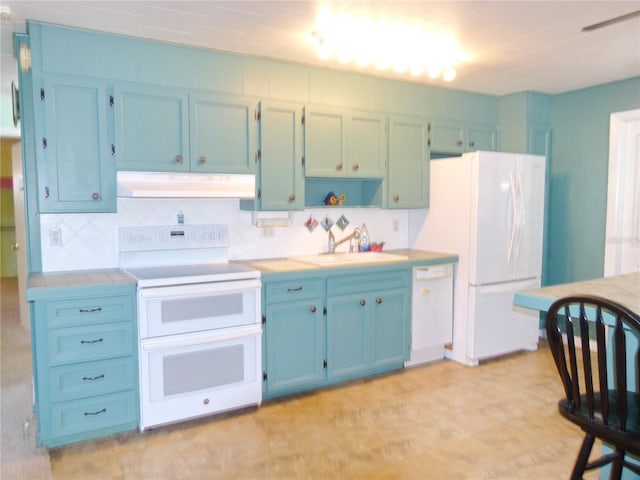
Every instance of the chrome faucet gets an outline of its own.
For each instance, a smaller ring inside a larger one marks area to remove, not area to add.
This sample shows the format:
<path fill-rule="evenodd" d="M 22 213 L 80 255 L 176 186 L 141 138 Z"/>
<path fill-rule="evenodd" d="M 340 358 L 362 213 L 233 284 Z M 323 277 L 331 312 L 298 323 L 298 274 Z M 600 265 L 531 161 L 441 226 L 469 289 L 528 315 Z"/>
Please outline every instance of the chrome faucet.
<path fill-rule="evenodd" d="M 353 232 L 349 235 L 342 239 L 336 242 L 333 232 L 329 229 L 328 246 L 328 253 L 335 253 L 336 247 L 343 243 L 347 241 L 351 241 L 353 239 L 359 240 L 360 236 L 360 229 L 357 227 L 355 227 Z M 349 251 L 351 252 L 355 251 L 353 246 L 350 242 L 350 247 Z"/>

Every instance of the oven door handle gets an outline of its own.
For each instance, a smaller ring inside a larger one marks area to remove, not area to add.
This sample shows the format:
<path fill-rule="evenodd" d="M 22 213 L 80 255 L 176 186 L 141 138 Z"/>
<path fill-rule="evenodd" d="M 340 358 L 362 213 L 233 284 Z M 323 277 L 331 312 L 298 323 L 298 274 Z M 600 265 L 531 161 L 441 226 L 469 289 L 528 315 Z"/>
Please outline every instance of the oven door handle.
<path fill-rule="evenodd" d="M 222 329 L 220 333 L 210 334 L 203 336 L 195 337 L 192 335 L 180 338 L 170 337 L 165 337 L 161 340 L 141 340 L 141 349 L 149 352 L 153 351 L 164 350 L 171 348 L 179 348 L 226 341 L 240 338 L 260 335 L 262 331 L 261 326 L 245 327 L 228 332 L 224 331 L 230 329 Z"/>
<path fill-rule="evenodd" d="M 241 281 L 221 282 L 198 284 L 175 286 L 168 286 L 144 288 L 139 288 L 139 294 L 141 298 L 157 298 L 177 296 L 189 296 L 213 293 L 246 292 L 244 291 L 259 290 L 261 287 L 261 280 L 249 280 L 247 281 Z"/>

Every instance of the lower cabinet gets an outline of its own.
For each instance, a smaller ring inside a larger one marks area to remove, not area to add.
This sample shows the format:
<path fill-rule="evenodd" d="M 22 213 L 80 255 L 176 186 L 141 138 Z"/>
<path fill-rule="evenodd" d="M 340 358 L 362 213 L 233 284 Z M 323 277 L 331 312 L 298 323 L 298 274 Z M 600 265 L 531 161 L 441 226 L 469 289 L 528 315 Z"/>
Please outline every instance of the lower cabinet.
<path fill-rule="evenodd" d="M 325 356 L 324 279 L 319 278 L 268 283 L 264 286 L 266 301 L 264 311 L 264 335 L 266 347 L 263 349 L 265 392 L 272 395 L 295 391 L 321 385 L 325 382 L 324 360 Z"/>
<path fill-rule="evenodd" d="M 298 280 L 274 281 L 263 281 L 264 303 L 263 361 L 264 365 L 264 398 L 271 398 L 386 371 L 402 368 L 410 350 L 410 270 L 405 269 L 367 274 L 326 275 Z"/>
<path fill-rule="evenodd" d="M 345 380 L 368 374 L 377 373 L 402 367 L 409 354 L 410 298 L 409 288 L 410 280 L 409 271 L 396 271 L 363 275 L 348 275 L 327 279 L 327 375 L 330 380 Z"/>
<path fill-rule="evenodd" d="M 32 301 L 32 333 L 33 337 L 35 408 L 38 426 L 38 444 L 53 447 L 136 428 L 138 424 L 138 387 L 136 305 L 135 283 L 128 285 L 86 287 L 60 290 L 55 296 Z"/>

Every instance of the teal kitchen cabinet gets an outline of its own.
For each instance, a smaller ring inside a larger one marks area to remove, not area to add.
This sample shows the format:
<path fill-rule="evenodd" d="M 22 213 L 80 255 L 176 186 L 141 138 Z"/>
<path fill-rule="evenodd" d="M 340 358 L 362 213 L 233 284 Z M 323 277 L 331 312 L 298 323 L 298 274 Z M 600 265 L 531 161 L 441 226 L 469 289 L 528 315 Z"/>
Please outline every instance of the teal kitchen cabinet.
<path fill-rule="evenodd" d="M 109 140 L 109 120 L 112 114 L 110 103 L 109 86 L 105 81 L 83 77 L 63 75 L 49 75 L 42 80 L 34 80 L 35 85 L 41 85 L 34 101 L 36 124 L 36 153 L 38 164 L 38 205 L 40 213 L 95 213 L 116 211 L 116 167 L 112 154 L 112 146 Z"/>
<path fill-rule="evenodd" d="M 303 109 L 302 105 L 274 102 L 260 102 L 259 134 L 260 144 L 258 159 L 258 191 L 256 197 L 257 209 L 278 211 L 291 210 L 303 210 L 305 198 L 304 192 L 303 149 L 303 132 L 302 119 Z"/>
<path fill-rule="evenodd" d="M 138 383 L 136 297 L 135 283 L 121 285 L 93 285 L 87 288 L 57 289 L 55 295 L 31 301 L 32 329 L 33 340 L 35 409 L 38 419 L 38 444 L 51 447 L 134 429 L 138 426 Z"/>
<path fill-rule="evenodd" d="M 255 125 L 256 102 L 232 96 L 193 92 L 183 89 L 149 85 L 116 83 L 115 88 L 115 148 L 118 170 L 208 173 L 253 173 L 255 169 L 256 140 Z"/>
<path fill-rule="evenodd" d="M 327 278 L 327 376 L 330 383 L 395 369 L 402 367 L 409 354 L 410 302 L 410 273 L 407 269 L 377 273 L 346 275 Z"/>
<path fill-rule="evenodd" d="M 227 95 L 221 95 L 193 93 L 189 96 L 190 132 L 190 165 L 192 173 L 251 173 L 255 171 L 256 136 L 255 129 L 256 122 L 255 118 L 257 107 L 255 101 Z"/>
<path fill-rule="evenodd" d="M 457 155 L 469 151 L 475 151 L 479 150 L 488 151 L 495 151 L 497 148 L 497 131 L 495 127 L 491 125 L 477 124 L 470 124 L 446 121 L 442 120 L 435 120 L 429 123 L 429 144 L 432 153 Z"/>
<path fill-rule="evenodd" d="M 389 157 L 387 203 L 387 208 L 426 208 L 429 204 L 429 169 L 428 124 L 426 119 L 420 117 L 400 116 L 392 116 L 389 120 Z"/>
<path fill-rule="evenodd" d="M 306 107 L 305 112 L 305 177 L 353 178 L 367 178 L 372 179 L 385 177 L 387 143 L 386 116 L 374 113 L 351 111 L 318 107 Z"/>
<path fill-rule="evenodd" d="M 324 360 L 325 356 L 324 282 L 324 278 L 307 278 L 309 279 L 265 282 L 264 289 L 265 314 L 263 318 L 264 324 L 264 391 L 265 397 L 275 396 L 320 386 L 325 382 Z"/>
<path fill-rule="evenodd" d="M 118 170 L 180 172 L 188 172 L 190 168 L 188 94 L 186 90 L 148 85 L 116 84 L 114 88 L 115 106 L 115 147 Z"/>

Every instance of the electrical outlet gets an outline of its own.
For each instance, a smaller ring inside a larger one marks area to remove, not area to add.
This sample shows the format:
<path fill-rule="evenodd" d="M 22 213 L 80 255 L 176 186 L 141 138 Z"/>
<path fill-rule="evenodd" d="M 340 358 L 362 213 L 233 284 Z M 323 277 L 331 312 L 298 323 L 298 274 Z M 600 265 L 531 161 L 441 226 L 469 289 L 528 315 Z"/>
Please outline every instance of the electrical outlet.
<path fill-rule="evenodd" d="M 398 232 L 399 230 L 399 220 L 397 219 L 393 219 L 392 224 L 392 228 L 393 232 Z"/>
<path fill-rule="evenodd" d="M 62 244 L 62 239 L 61 228 L 59 227 L 51 227 L 49 230 L 49 235 L 50 245 L 53 246 L 61 246 Z"/>

